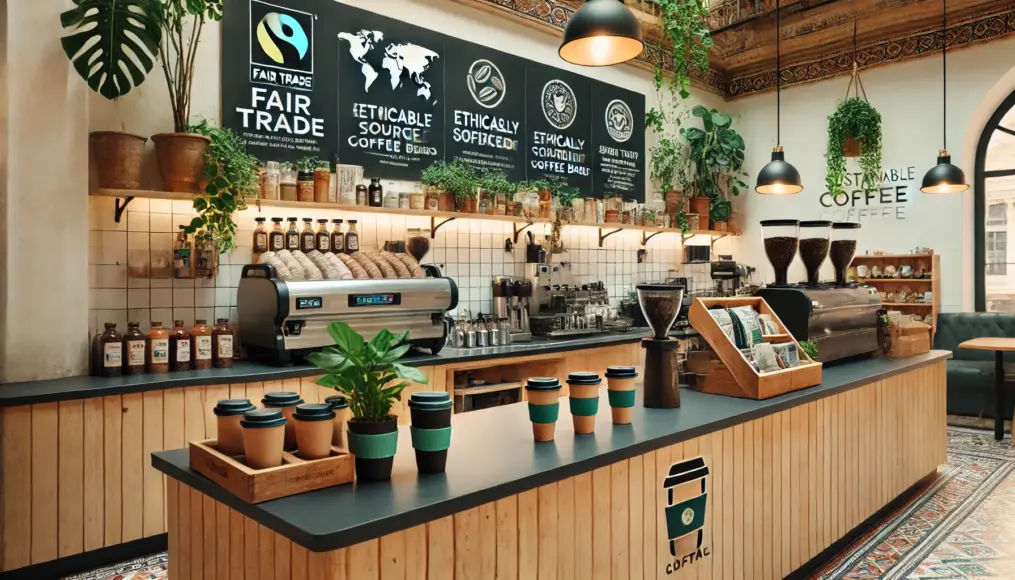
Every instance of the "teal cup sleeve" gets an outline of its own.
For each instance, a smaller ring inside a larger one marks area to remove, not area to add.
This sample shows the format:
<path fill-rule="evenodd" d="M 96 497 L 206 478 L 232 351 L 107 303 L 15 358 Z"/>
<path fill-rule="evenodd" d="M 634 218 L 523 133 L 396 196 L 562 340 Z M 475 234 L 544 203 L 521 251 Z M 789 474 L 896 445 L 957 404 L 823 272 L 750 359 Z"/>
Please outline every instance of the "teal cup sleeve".
<path fill-rule="evenodd" d="M 349 449 L 356 457 L 363 459 L 382 459 L 392 457 L 396 454 L 397 449 L 398 431 L 381 434 L 363 434 L 355 433 L 350 430 L 348 433 Z"/>
<path fill-rule="evenodd" d="M 555 423 L 559 416 L 559 409 L 560 405 L 559 402 L 556 403 L 540 405 L 528 403 L 530 421 L 534 423 L 541 424 Z"/>
<path fill-rule="evenodd" d="M 592 416 L 596 415 L 599 407 L 599 397 L 597 396 L 592 398 L 583 398 L 585 399 L 571 397 L 569 398 L 571 414 L 578 416 Z"/>
<path fill-rule="evenodd" d="M 625 391 L 618 391 L 610 390 L 608 393 L 608 397 L 611 407 L 620 408 L 632 408 L 635 404 L 635 390 Z"/>
<path fill-rule="evenodd" d="M 430 452 L 434 452 L 447 450 L 450 446 L 451 436 L 451 427 L 440 428 L 436 429 L 423 429 L 410 426 L 410 430 L 413 448 L 419 451 Z"/>

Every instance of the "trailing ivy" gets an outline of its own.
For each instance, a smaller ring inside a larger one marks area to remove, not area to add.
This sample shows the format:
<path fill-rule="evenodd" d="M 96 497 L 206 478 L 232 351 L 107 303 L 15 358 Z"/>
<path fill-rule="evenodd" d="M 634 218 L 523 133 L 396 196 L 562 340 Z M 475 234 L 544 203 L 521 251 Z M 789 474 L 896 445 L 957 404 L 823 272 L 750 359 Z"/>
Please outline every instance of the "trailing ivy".
<path fill-rule="evenodd" d="M 669 50 L 673 59 L 674 88 L 684 99 L 688 96 L 691 82 L 690 73 L 693 67 L 705 72 L 710 68 L 708 54 L 713 46 L 708 23 L 709 9 L 708 0 L 654 0 L 660 9 L 663 38 L 661 50 Z M 662 64 L 662 54 L 660 54 L 655 70 L 657 86 L 661 86 L 663 77 Z"/>
<path fill-rule="evenodd" d="M 844 194 L 843 183 L 846 173 L 846 161 L 844 153 L 845 141 L 850 137 L 860 145 L 862 153 L 859 161 L 863 175 L 862 186 L 865 192 L 870 193 L 876 191 L 880 182 L 882 163 L 882 141 L 881 114 L 865 100 L 854 97 L 850 97 L 840 102 L 835 111 L 828 119 L 828 139 L 826 155 L 827 170 L 826 179 L 826 186 L 835 199 Z"/>

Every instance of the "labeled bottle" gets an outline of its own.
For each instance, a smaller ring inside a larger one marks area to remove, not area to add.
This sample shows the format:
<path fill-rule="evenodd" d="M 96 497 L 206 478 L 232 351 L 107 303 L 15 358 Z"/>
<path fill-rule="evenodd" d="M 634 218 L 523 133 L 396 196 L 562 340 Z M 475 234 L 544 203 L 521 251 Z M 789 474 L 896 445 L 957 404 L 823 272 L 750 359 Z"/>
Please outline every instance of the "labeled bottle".
<path fill-rule="evenodd" d="M 343 219 L 333 219 L 332 221 L 334 225 L 331 235 L 331 248 L 333 253 L 338 254 L 344 252 L 345 244 L 345 237 L 342 229 Z"/>
<path fill-rule="evenodd" d="M 265 227 L 266 218 L 262 217 L 255 218 L 256 225 L 253 234 L 253 252 L 254 262 L 256 263 L 261 255 L 269 250 L 269 245 L 268 234 Z"/>
<path fill-rule="evenodd" d="M 304 227 L 300 237 L 300 250 L 304 253 L 309 253 L 315 249 L 315 233 L 313 229 L 313 222 L 312 218 L 303 218 Z"/>
<path fill-rule="evenodd" d="M 228 323 L 228 319 L 223 318 L 219 318 L 216 325 L 213 330 L 213 365 L 217 368 L 227 368 L 233 366 L 234 338 L 233 333 Z"/>
<path fill-rule="evenodd" d="M 346 254 L 352 254 L 359 251 L 359 244 L 357 228 L 357 220 L 348 220 L 348 230 L 345 234 L 345 242 L 344 246 Z"/>
<path fill-rule="evenodd" d="M 191 361 L 192 357 L 192 340 L 189 334 L 184 327 L 184 321 L 180 320 L 176 320 L 174 324 L 174 328 L 169 334 L 169 365 L 171 371 L 179 371 L 190 370 L 192 365 Z"/>
<path fill-rule="evenodd" d="M 300 235 L 297 226 L 297 218 L 293 217 L 288 217 L 288 229 L 286 233 L 286 249 L 290 251 L 298 251 L 300 248 Z"/>
<path fill-rule="evenodd" d="M 96 375 L 104 377 L 118 377 L 122 375 L 123 357 L 123 338 L 116 330 L 116 323 L 104 323 L 105 330 L 102 334 L 98 336 L 98 351 L 99 355 Z"/>
<path fill-rule="evenodd" d="M 368 206 L 368 188 L 364 185 L 360 184 L 355 187 L 356 195 L 356 205 L 363 206 Z"/>
<path fill-rule="evenodd" d="M 195 369 L 208 369 L 212 367 L 212 358 L 213 354 L 212 337 L 213 331 L 212 327 L 208 325 L 206 320 L 196 320 L 196 326 L 190 331 L 192 342 L 192 356 L 193 360 L 192 367 Z"/>
<path fill-rule="evenodd" d="M 383 203 L 384 191 L 379 178 L 372 178 L 369 188 L 369 206 L 374 207 L 382 207 Z"/>
<path fill-rule="evenodd" d="M 328 219 L 318 219 L 318 230 L 316 236 L 315 248 L 320 252 L 325 253 L 329 252 L 331 247 L 331 236 L 327 229 Z"/>
<path fill-rule="evenodd" d="M 123 345 L 122 349 L 123 357 L 122 375 L 135 375 L 144 373 L 146 360 L 145 352 L 146 348 L 146 337 L 139 329 L 139 323 L 135 322 L 129 322 L 127 331 L 123 336 Z"/>
<path fill-rule="evenodd" d="M 146 337 L 146 371 L 152 373 L 165 373 L 169 371 L 169 332 L 164 329 L 161 322 L 153 321 L 149 332 Z"/>
<path fill-rule="evenodd" d="M 283 218 L 276 217 L 272 219 L 273 224 L 271 233 L 269 235 L 269 247 L 271 251 L 276 252 L 285 249 L 285 235 L 282 229 Z"/>
<path fill-rule="evenodd" d="M 186 232 L 186 226 L 180 225 L 179 232 L 174 242 L 173 259 L 174 277 L 184 279 L 193 278 L 192 261 L 192 247 L 190 238 Z"/>
<path fill-rule="evenodd" d="M 280 190 L 279 199 L 286 201 L 297 201 L 297 177 L 296 170 L 288 163 L 284 163 L 280 169 Z"/>

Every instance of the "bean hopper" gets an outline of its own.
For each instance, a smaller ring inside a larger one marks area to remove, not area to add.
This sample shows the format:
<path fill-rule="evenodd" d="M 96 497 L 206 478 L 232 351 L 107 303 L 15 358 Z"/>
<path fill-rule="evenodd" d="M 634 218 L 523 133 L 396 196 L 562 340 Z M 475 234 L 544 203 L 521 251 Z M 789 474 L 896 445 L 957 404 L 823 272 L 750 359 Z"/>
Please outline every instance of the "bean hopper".
<path fill-rule="evenodd" d="M 635 286 L 641 310 L 654 335 L 642 341 L 642 346 L 646 351 L 644 381 L 644 399 L 643 403 L 646 408 L 675 408 L 680 406 L 678 361 L 676 355 L 680 342 L 668 336 L 670 329 L 677 317 L 681 308 L 685 287 L 678 285 L 643 284 Z"/>

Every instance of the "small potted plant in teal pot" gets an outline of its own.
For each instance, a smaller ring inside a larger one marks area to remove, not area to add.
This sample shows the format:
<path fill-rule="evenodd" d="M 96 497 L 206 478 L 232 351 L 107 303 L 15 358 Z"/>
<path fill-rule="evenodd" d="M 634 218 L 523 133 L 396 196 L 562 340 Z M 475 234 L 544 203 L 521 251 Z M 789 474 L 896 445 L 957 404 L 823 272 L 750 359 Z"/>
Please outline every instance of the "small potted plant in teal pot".
<path fill-rule="evenodd" d="M 411 421 L 410 431 L 418 469 L 422 473 L 441 473 L 445 471 L 448 451 L 451 440 L 451 418 L 453 403 L 447 392 L 418 392 L 412 394 L 408 402 Z"/>
<path fill-rule="evenodd" d="M 349 451 L 355 455 L 357 479 L 361 481 L 380 481 L 390 479 L 393 461 L 397 448 L 397 416 L 390 412 L 394 402 L 401 400 L 401 393 L 411 382 L 426 384 L 429 378 L 422 371 L 396 362 L 411 349 L 407 341 L 408 333 L 394 334 L 384 328 L 368 342 L 345 323 L 333 322 L 328 329 L 336 345 L 307 356 L 307 360 L 326 373 L 317 383 L 322 386 L 333 388 L 346 395 L 353 417 L 348 423 Z"/>

